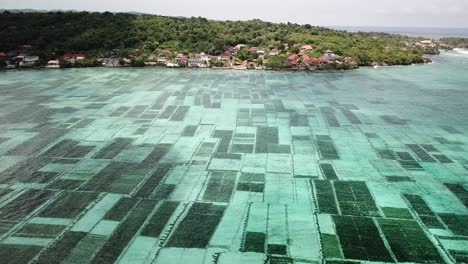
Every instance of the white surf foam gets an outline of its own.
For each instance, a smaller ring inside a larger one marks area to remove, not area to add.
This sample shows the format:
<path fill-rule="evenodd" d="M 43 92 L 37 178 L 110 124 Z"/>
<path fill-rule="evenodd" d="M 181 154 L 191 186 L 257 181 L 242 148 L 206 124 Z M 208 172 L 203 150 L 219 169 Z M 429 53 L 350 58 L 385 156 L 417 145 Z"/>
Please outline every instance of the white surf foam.
<path fill-rule="evenodd" d="M 454 51 L 461 54 L 466 55 L 468 56 L 468 50 L 466 49 L 455 48 Z"/>

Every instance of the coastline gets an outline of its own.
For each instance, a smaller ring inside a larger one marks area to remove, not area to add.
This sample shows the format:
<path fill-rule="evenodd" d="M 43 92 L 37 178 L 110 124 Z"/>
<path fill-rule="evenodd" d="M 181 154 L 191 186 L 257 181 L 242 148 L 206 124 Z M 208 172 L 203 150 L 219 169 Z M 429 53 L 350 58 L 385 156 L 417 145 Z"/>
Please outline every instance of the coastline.
<path fill-rule="evenodd" d="M 28 67 L 6 68 L 1 68 L 0 72 L 5 71 L 24 71 L 31 70 L 42 71 L 40 70 L 49 71 L 73 69 L 88 69 L 92 68 L 107 69 L 159 69 L 182 70 L 197 70 L 230 71 L 258 71 L 281 72 L 298 72 L 319 73 L 323 73 L 344 72 L 356 70 L 363 68 L 364 69 L 372 68 L 377 66 L 379 68 L 385 68 L 402 66 L 425 65 L 433 64 L 432 59 L 427 62 L 410 64 L 408 65 L 402 64 L 386 65 L 382 64 L 370 65 L 365 65 L 343 69 L 309 70 L 311 69 L 285 68 L 245 68 L 223 67 L 208 67 L 204 68 L 190 67 L 180 67 L 176 68 L 172 67 L 152 66 L 146 66 L 142 67 L 138 66 L 117 66 L 113 67 L 107 66 L 79 67 L 53 68 L 43 67 L 45 66 L 37 67 Z"/>

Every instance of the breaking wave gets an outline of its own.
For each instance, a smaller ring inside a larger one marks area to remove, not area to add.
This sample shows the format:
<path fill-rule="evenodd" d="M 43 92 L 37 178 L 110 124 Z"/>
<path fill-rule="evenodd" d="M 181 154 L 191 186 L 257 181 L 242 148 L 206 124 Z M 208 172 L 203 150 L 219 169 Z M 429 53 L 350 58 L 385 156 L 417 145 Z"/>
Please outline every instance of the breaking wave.
<path fill-rule="evenodd" d="M 468 49 L 465 49 L 455 48 L 454 51 L 460 54 L 462 54 L 468 56 Z"/>

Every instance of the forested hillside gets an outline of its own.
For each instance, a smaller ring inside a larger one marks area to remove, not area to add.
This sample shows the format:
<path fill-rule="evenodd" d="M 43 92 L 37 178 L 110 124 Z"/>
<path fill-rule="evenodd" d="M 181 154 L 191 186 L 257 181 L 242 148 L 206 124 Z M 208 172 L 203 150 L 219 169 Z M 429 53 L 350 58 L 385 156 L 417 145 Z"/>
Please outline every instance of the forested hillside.
<path fill-rule="evenodd" d="M 287 45 L 292 52 L 298 45 L 311 44 L 319 55 L 329 48 L 337 55 L 351 56 L 357 60 L 360 65 L 367 65 L 373 62 L 381 62 L 391 64 L 405 64 L 422 62 L 423 56 L 420 50 L 407 45 L 407 37 L 373 33 L 350 33 L 312 26 L 286 23 L 278 24 L 258 20 L 242 21 L 215 21 L 202 18 L 181 18 L 152 15 L 143 15 L 103 13 L 72 12 L 30 13 L 13 13 L 5 12 L 0 14 L 0 51 L 14 50 L 20 45 L 31 45 L 37 54 L 48 57 L 52 54 L 60 55 L 67 52 L 83 52 L 90 56 L 105 56 L 113 53 L 142 55 L 164 49 L 188 53 L 198 53 L 221 54 L 229 47 L 241 43 L 266 49 L 278 48 L 281 52 Z"/>

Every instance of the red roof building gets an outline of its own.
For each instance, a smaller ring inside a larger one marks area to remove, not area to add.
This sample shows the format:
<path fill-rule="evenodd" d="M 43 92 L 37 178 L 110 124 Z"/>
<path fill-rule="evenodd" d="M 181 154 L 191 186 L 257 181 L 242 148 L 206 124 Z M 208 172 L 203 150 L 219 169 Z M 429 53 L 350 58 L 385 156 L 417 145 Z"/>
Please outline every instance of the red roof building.
<path fill-rule="evenodd" d="M 184 56 L 183 56 L 179 58 L 179 62 L 187 63 L 188 62 L 188 58 Z"/>
<path fill-rule="evenodd" d="M 319 59 L 318 57 L 318 62 L 321 63 L 329 62 L 328 61 L 328 59 L 324 57 L 320 57 Z"/>
<path fill-rule="evenodd" d="M 310 57 L 308 55 L 304 54 L 302 54 L 302 58 L 304 62 L 305 61 L 308 60 L 306 61 L 310 60 Z"/>
<path fill-rule="evenodd" d="M 70 53 L 67 53 L 62 56 L 64 59 L 73 59 L 74 58 L 74 54 Z"/>
<path fill-rule="evenodd" d="M 311 50 L 314 48 L 310 45 L 305 45 L 301 47 L 301 50 L 308 51 L 306 50 Z"/>
<path fill-rule="evenodd" d="M 6 54 L 4 52 L 0 52 L 0 57 L 6 57 Z"/>
<path fill-rule="evenodd" d="M 162 51 L 162 54 L 168 54 L 172 53 L 171 50 L 167 49 L 166 49 Z"/>
<path fill-rule="evenodd" d="M 74 63 L 78 60 L 82 60 L 86 58 L 87 57 L 83 54 L 79 54 L 67 53 L 62 56 L 63 59 L 72 63 Z"/>
<path fill-rule="evenodd" d="M 244 44 L 238 44 L 233 48 L 236 53 L 238 51 L 245 47 L 247 46 Z"/>
<path fill-rule="evenodd" d="M 257 47 L 252 47 L 247 50 L 250 52 L 256 52 L 258 50 Z"/>
<path fill-rule="evenodd" d="M 291 60 L 296 60 L 298 57 L 298 55 L 296 54 L 292 54 L 286 59 Z"/>

